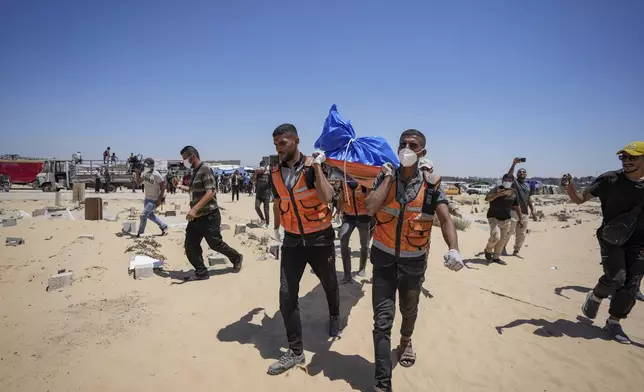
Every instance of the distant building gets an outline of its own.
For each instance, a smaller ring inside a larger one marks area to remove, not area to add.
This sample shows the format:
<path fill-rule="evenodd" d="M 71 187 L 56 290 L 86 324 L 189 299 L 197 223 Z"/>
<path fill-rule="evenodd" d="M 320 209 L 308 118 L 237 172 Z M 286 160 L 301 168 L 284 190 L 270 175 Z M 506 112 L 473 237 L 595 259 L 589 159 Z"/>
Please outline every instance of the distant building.
<path fill-rule="evenodd" d="M 209 161 L 204 161 L 205 164 L 211 166 L 222 165 L 226 165 L 241 166 L 241 160 L 207 160 Z"/>

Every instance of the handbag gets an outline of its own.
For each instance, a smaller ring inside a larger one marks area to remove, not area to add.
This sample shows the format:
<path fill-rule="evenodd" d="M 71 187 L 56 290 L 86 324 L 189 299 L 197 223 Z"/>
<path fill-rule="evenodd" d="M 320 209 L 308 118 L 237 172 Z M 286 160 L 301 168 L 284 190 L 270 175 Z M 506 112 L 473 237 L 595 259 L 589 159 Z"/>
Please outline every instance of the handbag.
<path fill-rule="evenodd" d="M 602 227 L 598 233 L 601 239 L 611 245 L 618 246 L 624 245 L 630 238 L 633 235 L 641 214 L 644 207 L 644 201 L 643 201 L 630 211 L 622 214 L 616 217 Z"/>

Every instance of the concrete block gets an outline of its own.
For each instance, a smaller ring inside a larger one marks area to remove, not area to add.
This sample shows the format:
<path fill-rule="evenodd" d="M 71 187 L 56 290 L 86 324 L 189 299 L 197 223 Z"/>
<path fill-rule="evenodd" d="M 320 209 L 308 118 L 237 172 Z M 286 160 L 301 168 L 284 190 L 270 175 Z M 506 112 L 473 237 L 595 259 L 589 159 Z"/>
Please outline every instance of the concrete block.
<path fill-rule="evenodd" d="M 153 264 L 146 264 L 144 265 L 139 265 L 134 268 L 134 279 L 138 280 L 143 278 L 150 277 L 154 275 Z"/>
<path fill-rule="evenodd" d="M 269 253 L 277 260 L 279 260 L 279 256 L 280 246 L 279 244 L 269 245 Z"/>
<path fill-rule="evenodd" d="M 2 223 L 4 227 L 16 226 L 17 224 L 17 219 L 11 218 L 9 219 L 4 219 L 3 218 Z"/>
<path fill-rule="evenodd" d="M 71 285 L 73 280 L 73 271 L 61 273 L 49 277 L 48 282 L 47 291 L 51 292 L 62 288 Z"/>
<path fill-rule="evenodd" d="M 208 258 L 208 262 L 209 266 L 222 265 L 227 265 L 227 260 L 225 257 L 221 257 L 209 256 Z"/>
<path fill-rule="evenodd" d="M 6 246 L 14 246 L 21 245 L 25 243 L 24 239 L 20 237 L 7 237 L 5 242 Z"/>
<path fill-rule="evenodd" d="M 234 234 L 236 235 L 242 233 L 246 233 L 246 227 L 247 226 L 243 225 L 236 224 L 235 227 Z"/>
<path fill-rule="evenodd" d="M 44 216 L 46 211 L 46 209 L 44 208 L 42 209 L 37 209 L 32 211 L 32 215 L 33 217 L 40 216 Z"/>
<path fill-rule="evenodd" d="M 122 223 L 122 232 L 125 233 L 132 233 L 132 234 L 136 233 L 136 222 L 134 221 L 127 221 Z"/>
<path fill-rule="evenodd" d="M 170 210 L 172 211 L 167 211 L 165 212 L 165 216 L 168 217 L 172 216 L 172 217 L 176 216 L 176 210 Z"/>
<path fill-rule="evenodd" d="M 230 225 L 228 224 L 221 224 L 220 226 L 220 230 L 222 231 L 226 230 L 230 230 Z"/>

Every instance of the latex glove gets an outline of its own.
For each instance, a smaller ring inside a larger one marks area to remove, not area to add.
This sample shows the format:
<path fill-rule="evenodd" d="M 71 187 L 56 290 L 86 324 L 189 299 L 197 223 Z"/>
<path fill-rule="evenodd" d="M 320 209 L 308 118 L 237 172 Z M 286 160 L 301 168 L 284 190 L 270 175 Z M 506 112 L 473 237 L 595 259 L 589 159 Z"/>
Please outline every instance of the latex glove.
<path fill-rule="evenodd" d="M 282 241 L 281 236 L 279 229 L 274 229 L 273 234 L 273 238 L 276 240 L 280 242 Z"/>
<path fill-rule="evenodd" d="M 444 265 L 451 270 L 458 271 L 464 267 L 464 262 L 463 264 L 462 258 L 458 250 L 450 249 L 446 255 L 444 255 Z"/>
<path fill-rule="evenodd" d="M 385 177 L 388 176 L 394 177 L 393 176 L 394 172 L 394 168 L 392 164 L 388 162 L 381 166 L 381 171 Z"/>
<path fill-rule="evenodd" d="M 425 157 L 423 157 L 419 159 L 419 168 L 422 169 L 420 170 L 425 169 L 429 171 L 432 171 L 433 167 L 433 162 L 427 158 Z"/>
<path fill-rule="evenodd" d="M 314 164 L 322 165 L 321 164 L 326 161 L 326 157 L 323 151 L 317 150 L 313 152 L 312 157 L 314 158 L 313 163 Z"/>

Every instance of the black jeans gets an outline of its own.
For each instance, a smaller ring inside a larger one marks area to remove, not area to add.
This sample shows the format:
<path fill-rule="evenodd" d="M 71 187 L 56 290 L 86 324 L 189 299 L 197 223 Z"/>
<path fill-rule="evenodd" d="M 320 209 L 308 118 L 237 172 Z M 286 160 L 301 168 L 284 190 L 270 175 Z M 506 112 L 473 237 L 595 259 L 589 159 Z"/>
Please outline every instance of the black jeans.
<path fill-rule="evenodd" d="M 339 290 L 335 265 L 335 253 L 334 246 L 315 247 L 309 246 L 281 247 L 280 275 L 280 288 L 279 295 L 280 309 L 286 331 L 289 348 L 297 355 L 303 353 L 302 330 L 298 300 L 299 300 L 299 283 L 308 262 L 321 283 L 326 295 L 330 316 L 339 316 Z"/>
<path fill-rule="evenodd" d="M 409 339 L 413 333 L 418 311 L 418 306 L 422 284 L 427 266 L 427 255 L 416 258 L 396 258 L 372 246 L 371 251 L 371 261 L 373 265 L 373 278 L 372 301 L 374 316 L 374 327 L 373 334 L 375 357 L 375 372 L 376 386 L 388 390 L 392 389 L 391 378 L 392 373 L 391 350 L 391 332 L 394 320 L 396 300 L 395 295 L 398 290 L 402 319 L 400 335 Z"/>
<path fill-rule="evenodd" d="M 207 268 L 204 263 L 202 252 L 201 243 L 202 239 L 205 239 L 211 249 L 225 255 L 234 265 L 238 262 L 241 256 L 237 251 L 232 248 L 223 240 L 220 229 L 221 217 L 219 209 L 211 214 L 194 219 L 187 224 L 184 246 L 188 260 L 195 269 L 195 274 L 202 276 L 208 273 Z"/>
<path fill-rule="evenodd" d="M 237 197 L 237 201 L 239 201 L 239 194 L 240 190 L 239 186 L 232 186 L 232 198 L 233 202 L 235 199 L 235 194 Z"/>
<path fill-rule="evenodd" d="M 268 224 L 270 223 L 269 207 L 270 201 L 270 195 L 262 195 L 258 193 L 256 196 L 255 205 L 255 209 L 260 219 L 264 221 Z M 263 213 L 259 206 L 263 203 Z"/>
<path fill-rule="evenodd" d="M 635 297 L 639 290 L 641 281 L 644 274 L 644 246 L 640 245 L 625 245 L 621 247 L 610 245 L 599 239 L 604 274 L 599 280 L 593 291 L 595 296 L 602 299 L 612 295 L 610 303 L 609 314 L 614 317 L 621 319 L 626 318 L 632 309 L 636 302 Z"/>
<path fill-rule="evenodd" d="M 360 242 L 360 270 L 364 269 L 364 265 L 367 259 L 370 236 L 370 221 L 363 218 L 344 214 L 342 226 L 340 228 L 339 233 L 343 266 L 345 276 L 351 274 L 351 250 L 349 247 L 350 237 L 356 227 L 358 229 Z"/>
<path fill-rule="evenodd" d="M 101 181 L 100 179 L 96 179 L 95 182 L 95 192 L 98 193 L 100 192 L 101 186 Z"/>

